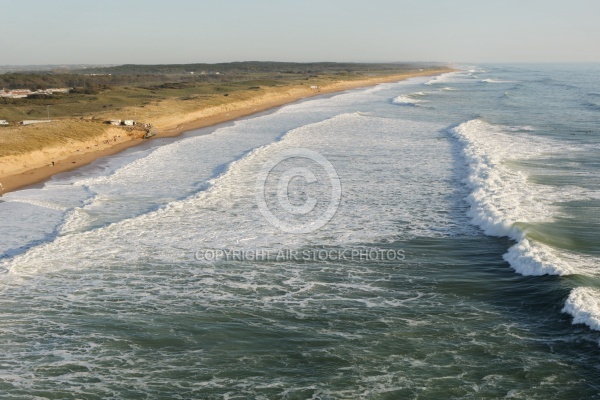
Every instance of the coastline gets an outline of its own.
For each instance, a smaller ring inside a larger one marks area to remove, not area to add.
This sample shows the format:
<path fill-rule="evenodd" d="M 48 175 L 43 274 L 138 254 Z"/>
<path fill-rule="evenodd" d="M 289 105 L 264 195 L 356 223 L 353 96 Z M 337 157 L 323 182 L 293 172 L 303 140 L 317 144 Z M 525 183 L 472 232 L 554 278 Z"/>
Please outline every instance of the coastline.
<path fill-rule="evenodd" d="M 290 86 L 278 91 L 269 91 L 248 99 L 210 107 L 181 115 L 175 115 L 168 118 L 157 119 L 154 124 L 160 132 L 154 138 L 176 137 L 187 131 L 208 127 L 245 117 L 307 98 L 386 83 L 395 82 L 421 76 L 435 76 L 452 70 L 415 72 L 375 77 L 353 81 L 339 81 L 320 87 L 318 92 L 304 86 Z M 46 181 L 56 174 L 73 170 L 89 164 L 100 158 L 112 155 L 145 142 L 146 141 L 133 135 L 116 138 L 115 132 L 119 133 L 124 131 L 116 131 L 107 126 L 102 135 L 87 142 L 78 142 L 65 147 L 46 149 L 12 157 L 14 159 L 13 164 L 23 164 L 25 160 L 35 159 L 35 164 L 30 167 L 24 164 L 19 172 L 0 176 L 0 197 L 4 194 Z M 114 136 L 114 141 L 105 140 Z M 12 167 L 17 170 L 19 165 Z M 3 161 L 0 157 L 0 167 Z"/>

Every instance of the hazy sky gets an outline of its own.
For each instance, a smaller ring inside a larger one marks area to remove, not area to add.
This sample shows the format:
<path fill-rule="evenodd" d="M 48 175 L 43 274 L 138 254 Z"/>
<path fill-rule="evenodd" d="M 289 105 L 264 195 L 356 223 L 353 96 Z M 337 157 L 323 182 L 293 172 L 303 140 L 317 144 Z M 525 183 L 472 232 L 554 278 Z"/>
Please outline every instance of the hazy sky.
<path fill-rule="evenodd" d="M 470 62 L 539 62 L 600 61 L 600 0 L 280 0 L 4 0 L 0 0 L 0 65 L 97 63 L 102 64 L 137 63 L 171 63 L 218 62 L 252 60 L 301 61 L 437 61 Z"/>

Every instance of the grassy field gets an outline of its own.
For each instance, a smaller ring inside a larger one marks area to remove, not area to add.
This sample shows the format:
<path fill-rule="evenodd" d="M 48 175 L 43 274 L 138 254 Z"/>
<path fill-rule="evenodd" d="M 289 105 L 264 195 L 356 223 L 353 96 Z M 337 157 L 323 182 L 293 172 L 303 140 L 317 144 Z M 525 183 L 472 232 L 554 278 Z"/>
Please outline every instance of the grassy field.
<path fill-rule="evenodd" d="M 142 108 L 169 99 L 184 101 L 203 99 L 205 103 L 214 105 L 228 100 L 220 98 L 239 92 L 252 92 L 279 86 L 300 85 L 323 85 L 335 81 L 349 81 L 362 79 L 366 77 L 396 74 L 419 68 L 436 69 L 436 65 L 424 66 L 396 64 L 276 63 L 245 62 L 221 64 L 160 65 L 156 66 L 132 65 L 77 71 L 69 73 L 22 73 L 0 74 L 0 88 L 27 88 L 76 87 L 75 93 L 58 94 L 45 98 L 24 98 L 18 99 L 0 98 L 0 118 L 14 124 L 26 119 L 46 119 L 49 111 L 51 119 L 88 117 L 113 115 L 118 120 L 120 111 L 134 107 Z M 125 117 L 135 119 L 135 114 Z"/>
<path fill-rule="evenodd" d="M 233 92 L 257 90 L 256 88 L 283 85 L 291 81 L 262 79 L 237 82 L 210 83 L 196 82 L 187 82 L 165 83 L 142 87 L 123 86 L 111 87 L 107 89 L 99 89 L 97 94 L 56 94 L 51 97 L 43 99 L 0 99 L 0 119 L 5 119 L 12 123 L 16 123 L 22 120 L 46 119 L 49 111 L 51 119 L 61 118 L 92 117 L 98 114 L 106 115 L 114 112 L 116 116 L 123 108 L 134 107 L 142 107 L 168 99 L 178 99 L 182 101 L 200 98 L 213 99 Z"/>
<path fill-rule="evenodd" d="M 106 125 L 95 123 L 90 120 L 78 120 L 66 119 L 57 121 L 47 125 L 43 124 L 33 125 L 24 127 L 6 128 L 0 129 L 0 158 L 8 156 L 14 156 L 28 153 L 45 148 L 57 146 L 64 146 L 78 142 L 83 142 L 97 138 L 104 134 L 106 130 Z M 128 131 L 124 131 L 123 135 L 130 134 Z"/>
<path fill-rule="evenodd" d="M 215 82 L 201 82 L 195 81 L 158 83 L 154 85 L 142 86 L 115 86 L 105 89 L 100 88 L 96 94 L 81 94 L 77 93 L 61 94 L 56 94 L 49 98 L 37 99 L 24 98 L 20 99 L 0 99 L 0 119 L 5 119 L 12 123 L 17 123 L 22 120 L 46 119 L 49 111 L 51 119 L 62 118 L 92 117 L 96 115 L 107 115 L 114 114 L 114 118 L 120 119 L 119 114 L 124 108 L 137 107 L 142 108 L 151 104 L 155 105 L 166 99 L 175 99 L 182 101 L 204 99 L 207 104 L 215 105 L 227 101 L 226 97 L 233 93 L 240 92 L 254 92 L 278 86 L 283 87 L 296 84 L 307 85 L 324 85 L 334 81 L 363 79 L 364 75 L 329 75 L 300 79 L 296 77 L 251 77 L 247 80 Z M 121 117 L 135 119 L 135 114 Z"/>

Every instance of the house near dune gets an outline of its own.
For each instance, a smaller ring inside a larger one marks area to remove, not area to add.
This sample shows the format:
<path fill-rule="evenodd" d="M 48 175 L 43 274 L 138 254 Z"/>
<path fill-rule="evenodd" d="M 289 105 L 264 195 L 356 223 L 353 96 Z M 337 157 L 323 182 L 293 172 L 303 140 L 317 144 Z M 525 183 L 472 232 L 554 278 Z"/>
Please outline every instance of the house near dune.
<path fill-rule="evenodd" d="M 136 125 L 136 121 L 132 120 L 124 120 L 117 119 L 113 120 L 109 120 L 104 122 L 107 124 L 118 126 L 132 126 Z"/>
<path fill-rule="evenodd" d="M 44 123 L 48 123 L 53 121 L 50 120 L 24 120 L 19 123 L 22 125 L 30 125 Z"/>
<path fill-rule="evenodd" d="M 15 98 L 13 99 L 20 98 L 25 98 L 32 94 L 33 94 L 33 92 L 27 89 L 20 89 L 18 90 L 12 90 L 7 92 L 3 91 L 4 92 L 0 93 L 0 97 Z"/>
<path fill-rule="evenodd" d="M 14 90 L 4 89 L 0 90 L 0 97 L 17 99 L 18 98 L 26 98 L 31 96 L 40 95 L 46 95 L 51 96 L 56 93 L 68 93 L 71 88 L 49 88 L 47 89 L 41 89 L 33 91 L 28 89 L 12 89 Z"/>

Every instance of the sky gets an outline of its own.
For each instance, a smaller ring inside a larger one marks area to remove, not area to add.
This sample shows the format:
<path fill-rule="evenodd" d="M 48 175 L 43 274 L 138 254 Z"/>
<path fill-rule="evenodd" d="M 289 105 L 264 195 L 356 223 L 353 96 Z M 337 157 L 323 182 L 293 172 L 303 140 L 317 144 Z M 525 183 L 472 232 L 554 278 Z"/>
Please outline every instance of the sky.
<path fill-rule="evenodd" d="M 237 61 L 291 61 L 295 62 L 322 61 L 376 62 L 421 61 L 492 63 L 497 62 L 600 62 L 600 0 L 304 0 L 0 0 L 0 65 L 63 64 L 125 64 L 209 63 Z"/>

